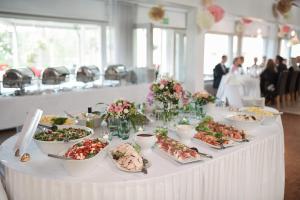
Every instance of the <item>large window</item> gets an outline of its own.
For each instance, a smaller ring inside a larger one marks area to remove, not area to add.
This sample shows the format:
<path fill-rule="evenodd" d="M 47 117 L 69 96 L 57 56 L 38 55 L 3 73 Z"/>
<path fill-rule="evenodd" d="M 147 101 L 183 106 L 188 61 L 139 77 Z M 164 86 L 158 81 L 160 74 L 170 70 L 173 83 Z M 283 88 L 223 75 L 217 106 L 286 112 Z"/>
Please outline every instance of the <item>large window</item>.
<path fill-rule="evenodd" d="M 284 58 L 289 58 L 290 56 L 290 44 L 288 40 L 286 39 L 281 39 L 280 44 L 280 55 Z"/>
<path fill-rule="evenodd" d="M 245 60 L 243 66 L 244 68 L 251 67 L 254 63 L 254 58 L 257 57 L 258 59 L 258 63 L 261 63 L 263 55 L 264 57 L 265 55 L 265 48 L 264 39 L 261 37 L 243 37 L 242 42 L 242 55 L 243 55 Z"/>
<path fill-rule="evenodd" d="M 146 67 L 147 65 L 147 28 L 138 28 L 134 30 L 134 65 L 137 67 Z"/>
<path fill-rule="evenodd" d="M 293 45 L 291 48 L 291 57 L 295 57 L 300 56 L 300 44 L 296 44 L 298 45 Z"/>
<path fill-rule="evenodd" d="M 214 34 L 208 33 L 206 34 L 205 35 L 205 39 L 204 50 L 205 48 L 204 55 L 204 72 L 205 78 L 206 80 L 214 78 L 213 77 L 213 70 L 215 66 L 219 63 L 220 63 L 222 55 L 226 55 L 229 57 L 229 61 L 231 60 L 232 50 L 232 37 L 228 35 L 220 34 Z M 228 61 L 227 63 L 227 67 L 231 67 Z"/>
<path fill-rule="evenodd" d="M 41 69 L 50 66 L 59 66 L 74 67 L 82 65 L 95 65 L 101 67 L 102 62 L 101 55 L 101 25 L 90 25 L 41 21 L 5 19 L 0 19 L 0 65 L 7 65 L 15 67 L 35 67 Z"/>

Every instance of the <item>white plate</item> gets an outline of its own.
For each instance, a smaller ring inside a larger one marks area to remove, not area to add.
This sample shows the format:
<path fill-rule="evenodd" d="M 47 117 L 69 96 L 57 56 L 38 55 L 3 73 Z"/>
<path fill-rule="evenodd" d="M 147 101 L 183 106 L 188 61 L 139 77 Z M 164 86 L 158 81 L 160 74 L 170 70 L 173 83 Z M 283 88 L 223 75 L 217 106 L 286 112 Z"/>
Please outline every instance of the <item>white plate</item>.
<path fill-rule="evenodd" d="M 125 169 L 126 168 L 121 167 L 117 161 L 113 158 L 112 154 L 112 150 L 109 150 L 108 155 L 108 156 L 117 167 L 118 169 L 125 172 L 134 173 L 139 173 L 143 171 L 141 170 L 133 171 Z M 151 163 L 147 158 L 148 162 L 146 166 L 147 170 L 150 166 L 151 168 Z M 142 157 L 145 159 L 145 158 L 143 155 Z"/>
<path fill-rule="evenodd" d="M 221 149 L 221 147 L 219 146 L 213 145 L 205 142 L 199 139 L 195 138 L 193 138 L 193 141 L 197 143 L 204 144 L 205 144 L 213 148 L 217 149 Z M 236 145 L 237 143 L 235 141 L 231 140 L 230 139 L 228 144 L 226 144 L 222 145 L 226 148 L 228 147 L 232 147 Z"/>
<path fill-rule="evenodd" d="M 259 115 L 257 116 L 261 116 L 263 118 L 262 123 L 264 125 L 271 124 L 276 121 L 277 117 L 279 116 L 279 112 L 273 108 L 267 107 L 263 107 L 265 108 L 261 108 L 262 110 L 274 113 L 275 114 L 271 116 Z M 254 115 L 258 115 L 254 112 L 251 112 L 247 111 L 248 107 L 243 107 L 239 109 L 241 110 L 239 111 L 246 113 L 248 113 Z"/>
<path fill-rule="evenodd" d="M 160 154 L 162 154 L 181 164 L 186 164 L 199 161 L 204 161 L 209 159 L 205 157 L 200 155 L 199 153 L 199 156 L 201 157 L 197 158 L 191 158 L 183 160 L 180 160 L 178 159 L 174 156 L 170 154 L 158 147 L 158 145 L 155 145 L 155 150 Z"/>

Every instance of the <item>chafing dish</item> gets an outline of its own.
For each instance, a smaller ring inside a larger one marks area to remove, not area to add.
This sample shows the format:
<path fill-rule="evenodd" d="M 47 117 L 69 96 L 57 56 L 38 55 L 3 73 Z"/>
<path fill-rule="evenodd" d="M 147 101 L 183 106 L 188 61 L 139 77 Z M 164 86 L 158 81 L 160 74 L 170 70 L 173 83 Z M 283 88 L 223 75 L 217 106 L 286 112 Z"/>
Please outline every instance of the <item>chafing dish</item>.
<path fill-rule="evenodd" d="M 66 67 L 62 66 L 63 67 L 50 67 L 45 69 L 42 76 L 42 84 L 49 85 L 55 85 L 60 84 L 67 81 L 67 77 L 68 78 L 70 73 L 68 69 Z"/>
<path fill-rule="evenodd" d="M 126 79 L 128 74 L 127 70 L 125 66 L 121 64 L 117 64 L 119 65 L 112 65 L 108 66 L 105 72 L 105 75 L 104 76 L 106 80 L 117 80 Z"/>
<path fill-rule="evenodd" d="M 7 70 L 3 76 L 3 87 L 6 88 L 23 88 L 27 85 L 30 85 L 33 77 L 34 77 L 34 74 L 31 69 L 27 68 L 20 68 L 16 69 L 11 69 Z"/>
<path fill-rule="evenodd" d="M 86 82 L 91 82 L 99 79 L 100 77 L 100 71 L 98 67 L 96 66 L 81 66 L 77 71 L 76 80 L 81 82 L 88 83 Z"/>

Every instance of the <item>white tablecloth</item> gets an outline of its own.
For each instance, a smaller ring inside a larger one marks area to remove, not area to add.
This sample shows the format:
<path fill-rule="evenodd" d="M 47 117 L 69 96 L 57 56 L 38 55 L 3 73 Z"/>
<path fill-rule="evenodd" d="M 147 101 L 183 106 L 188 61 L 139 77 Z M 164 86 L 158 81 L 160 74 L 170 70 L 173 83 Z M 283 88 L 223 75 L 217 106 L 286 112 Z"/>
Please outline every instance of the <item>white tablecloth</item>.
<path fill-rule="evenodd" d="M 38 150 L 33 142 L 29 151 L 32 156 L 31 162 L 21 163 L 15 158 L 11 150 L 16 137 L 10 138 L 4 142 L 0 154 L 4 179 L 8 195 L 11 200 L 88 200 L 174 200 L 219 200 L 282 200 L 284 195 L 284 151 L 283 130 L 280 116 L 275 124 L 265 126 L 260 126 L 255 130 L 249 132 L 254 138 L 248 143 L 243 143 L 231 148 L 223 150 L 212 149 L 204 144 L 193 143 L 200 151 L 213 155 L 214 159 L 191 164 L 181 165 L 159 154 L 155 151 L 146 155 L 152 164 L 147 175 L 139 173 L 126 173 L 118 170 L 108 158 L 99 164 L 91 175 L 83 177 L 70 177 L 58 161 L 47 157 Z M 216 119 L 221 118 L 226 114 L 218 109 Z"/>
<path fill-rule="evenodd" d="M 228 99 L 229 104 L 234 107 L 242 107 L 242 98 L 245 97 L 259 98 L 261 94 L 260 93 L 260 81 L 258 78 L 254 78 L 247 75 L 230 74 L 226 74 L 228 75 L 223 76 L 218 89 L 217 94 L 216 96 L 220 99 L 224 101 Z"/>

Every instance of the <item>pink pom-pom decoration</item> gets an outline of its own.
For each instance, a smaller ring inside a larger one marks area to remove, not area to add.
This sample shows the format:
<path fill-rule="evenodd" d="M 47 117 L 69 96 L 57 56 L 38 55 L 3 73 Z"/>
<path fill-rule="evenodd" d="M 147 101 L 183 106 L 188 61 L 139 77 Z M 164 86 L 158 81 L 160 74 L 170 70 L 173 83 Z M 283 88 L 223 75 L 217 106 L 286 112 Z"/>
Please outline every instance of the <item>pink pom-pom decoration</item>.
<path fill-rule="evenodd" d="M 208 11 L 214 16 L 214 21 L 217 22 L 221 21 L 223 19 L 225 11 L 224 10 L 224 9 L 217 5 L 212 5 L 208 7 L 207 6 Z"/>

